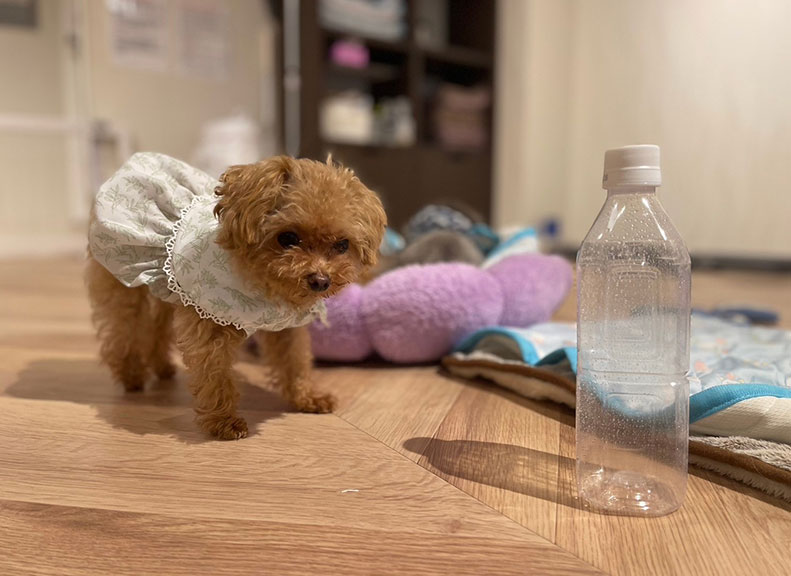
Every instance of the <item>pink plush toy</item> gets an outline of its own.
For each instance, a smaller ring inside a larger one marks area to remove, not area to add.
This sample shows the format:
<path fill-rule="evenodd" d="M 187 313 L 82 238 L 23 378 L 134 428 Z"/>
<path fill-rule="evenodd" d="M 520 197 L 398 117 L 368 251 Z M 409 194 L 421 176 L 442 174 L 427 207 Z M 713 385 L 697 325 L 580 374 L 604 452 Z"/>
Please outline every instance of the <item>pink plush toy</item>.
<path fill-rule="evenodd" d="M 560 257 L 531 253 L 511 256 L 486 269 L 463 264 L 418 265 L 397 269 L 378 278 L 366 286 L 352 285 L 327 302 L 328 326 L 317 322 L 310 326 L 314 353 L 317 359 L 340 361 L 360 361 L 376 352 L 386 360 L 397 363 L 416 363 L 436 360 L 448 352 L 464 337 L 481 328 L 492 326 L 524 327 L 548 320 L 565 298 L 572 284 L 572 270 L 568 262 Z"/>

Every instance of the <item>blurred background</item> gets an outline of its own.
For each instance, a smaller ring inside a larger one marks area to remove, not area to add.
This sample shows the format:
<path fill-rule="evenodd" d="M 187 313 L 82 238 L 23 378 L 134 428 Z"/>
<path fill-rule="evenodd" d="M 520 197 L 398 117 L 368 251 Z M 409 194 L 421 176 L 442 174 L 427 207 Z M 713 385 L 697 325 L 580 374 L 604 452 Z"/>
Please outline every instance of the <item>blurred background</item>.
<path fill-rule="evenodd" d="M 776 267 L 791 264 L 791 34 L 791 2 L 784 0 L 303 0 L 0 0 L 0 258 L 82 251 L 92 194 L 133 151 L 153 150 L 179 157 L 217 176 L 228 166 L 282 152 L 323 159 L 329 154 L 352 167 L 384 198 L 393 227 L 399 229 L 426 204 L 448 202 L 500 232 L 532 225 L 546 249 L 573 253 L 605 198 L 600 183 L 604 150 L 629 144 L 654 142 L 662 147 L 664 187 L 661 198 L 696 259 Z"/>

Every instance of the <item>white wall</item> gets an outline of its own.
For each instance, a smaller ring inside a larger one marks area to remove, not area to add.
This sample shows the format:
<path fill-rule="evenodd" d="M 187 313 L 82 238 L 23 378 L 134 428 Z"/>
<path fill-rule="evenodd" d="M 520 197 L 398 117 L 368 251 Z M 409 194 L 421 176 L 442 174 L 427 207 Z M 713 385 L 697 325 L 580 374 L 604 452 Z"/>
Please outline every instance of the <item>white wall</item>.
<path fill-rule="evenodd" d="M 604 199 L 600 184 L 602 158 L 605 149 L 632 143 L 657 143 L 662 147 L 664 186 L 661 192 L 663 202 L 694 253 L 762 257 L 791 257 L 791 172 L 786 168 L 791 157 L 791 46 L 791 3 L 781 0 L 758 0 L 750 3 L 737 0 L 563 0 L 559 2 L 506 0 L 503 4 L 503 76 L 501 112 L 498 125 L 498 148 L 508 150 L 498 165 L 496 214 L 501 225 L 531 222 L 554 213 L 562 217 L 566 242 L 572 246 L 582 239 Z"/>
<path fill-rule="evenodd" d="M 39 3 L 37 28 L 29 28 L 5 25 L 0 27 L 0 83 L 0 111 L 4 112 L 40 114 L 58 114 L 62 112 L 62 97 L 60 89 L 61 71 L 59 62 L 61 45 L 61 40 L 58 33 L 60 28 L 60 11 L 56 2 L 45 1 Z"/>
<path fill-rule="evenodd" d="M 495 179 L 494 218 L 501 226 L 517 225 L 525 221 L 536 222 L 555 215 L 558 201 L 566 192 L 567 152 L 569 91 L 570 87 L 572 2 L 568 0 L 539 1 L 501 0 L 498 16 L 498 93 L 501 97 L 496 106 Z"/>
<path fill-rule="evenodd" d="M 240 112 L 270 125 L 274 122 L 274 86 L 271 79 L 263 83 L 261 75 L 274 73 L 273 30 L 260 0 L 224 0 L 215 4 L 227 9 L 230 49 L 230 68 L 225 78 L 211 78 L 184 71 L 177 66 L 177 46 L 172 42 L 166 68 L 160 71 L 120 64 L 113 59 L 110 47 L 110 18 L 105 0 L 74 0 L 84 13 L 79 65 L 73 65 L 63 34 L 63 20 L 68 0 L 39 0 L 39 25 L 35 30 L 0 26 L 0 174 L 0 257 L 17 254 L 46 253 L 60 249 L 79 250 L 84 244 L 84 224 L 76 214 L 74 197 L 68 190 L 74 164 L 65 135 L 2 130 L 2 119 L 21 114 L 66 120 L 76 107 L 91 118 L 104 119 L 129 132 L 137 149 L 155 150 L 189 160 L 197 144 L 202 123 Z M 168 0 L 170 36 L 178 22 L 178 2 Z M 91 185 L 84 190 L 83 217 L 87 215 Z M 73 102 L 78 91 L 82 102 Z M 201 0 L 185 0 L 200 5 Z"/>
<path fill-rule="evenodd" d="M 255 119 L 259 118 L 261 99 L 260 67 L 262 59 L 259 32 L 264 24 L 261 0 L 222 0 L 229 14 L 231 67 L 226 79 L 215 79 L 179 72 L 176 63 L 177 47 L 171 43 L 169 71 L 163 72 L 118 65 L 113 60 L 108 45 L 110 17 L 103 0 L 88 0 L 91 43 L 89 67 L 91 74 L 94 117 L 110 120 L 132 133 L 138 148 L 158 151 L 188 160 L 197 142 L 201 125 L 204 121 L 242 112 Z M 177 25 L 176 3 L 169 0 L 171 26 Z"/>
<path fill-rule="evenodd" d="M 68 224 L 60 216 L 68 211 L 68 201 L 63 187 L 68 177 L 66 140 L 60 133 L 49 131 L 27 133 L 8 129 L 0 131 L 0 206 L 0 254 L 11 242 L 10 237 L 16 238 L 26 234 L 28 230 L 38 230 L 48 235 L 58 235 L 68 231 Z M 39 2 L 38 25 L 35 29 L 0 25 L 0 115 L 33 115 L 57 118 L 64 113 L 63 74 L 61 56 L 61 12 L 57 1 Z"/>

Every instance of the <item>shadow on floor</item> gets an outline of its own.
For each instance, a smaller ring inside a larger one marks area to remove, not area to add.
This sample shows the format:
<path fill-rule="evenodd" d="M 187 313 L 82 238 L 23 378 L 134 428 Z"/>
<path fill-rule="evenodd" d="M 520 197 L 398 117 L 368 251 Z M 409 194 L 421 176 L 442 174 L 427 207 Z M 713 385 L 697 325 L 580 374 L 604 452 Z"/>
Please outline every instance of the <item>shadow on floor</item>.
<path fill-rule="evenodd" d="M 191 397 L 181 370 L 174 380 L 148 382 L 144 392 L 125 393 L 120 385 L 113 382 L 108 371 L 92 360 L 35 360 L 20 373 L 18 379 L 5 390 L 4 394 L 15 398 L 72 402 L 92 406 L 100 418 L 114 427 L 124 429 L 138 435 L 157 434 L 174 437 L 186 443 L 203 443 L 212 439 L 200 431 L 195 423 Z M 292 410 L 288 404 L 276 393 L 252 384 L 245 380 L 240 385 L 240 413 L 247 420 L 251 436 L 257 435 L 260 424 Z M 142 407 L 148 410 L 135 410 Z"/>
<path fill-rule="evenodd" d="M 443 440 L 421 437 L 406 440 L 403 446 L 409 451 L 423 456 L 421 464 L 427 463 L 432 471 L 436 471 L 442 476 L 466 480 L 558 503 L 573 508 L 581 508 L 576 493 L 574 475 L 575 461 L 569 458 L 510 444 L 460 440 Z"/>
<path fill-rule="evenodd" d="M 444 440 L 417 436 L 406 441 L 403 445 L 409 451 L 422 456 L 420 464 L 474 496 L 474 491 L 451 480 L 461 479 L 542 499 L 577 509 L 584 508 L 576 493 L 576 482 L 575 459 L 509 444 L 462 440 Z M 784 510 L 791 510 L 791 505 L 756 489 L 709 471 L 690 465 L 689 474 L 705 479 L 728 489 L 740 492 Z"/>

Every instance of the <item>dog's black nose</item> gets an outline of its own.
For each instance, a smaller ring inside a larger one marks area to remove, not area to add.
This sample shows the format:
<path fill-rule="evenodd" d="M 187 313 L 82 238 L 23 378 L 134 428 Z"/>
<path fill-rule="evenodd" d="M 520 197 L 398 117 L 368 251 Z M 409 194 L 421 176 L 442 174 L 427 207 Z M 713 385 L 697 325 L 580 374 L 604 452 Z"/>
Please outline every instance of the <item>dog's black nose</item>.
<path fill-rule="evenodd" d="M 313 273 L 307 276 L 307 281 L 311 289 L 316 292 L 322 292 L 327 290 L 330 286 L 331 282 L 330 277 L 324 274 L 320 273 Z"/>

